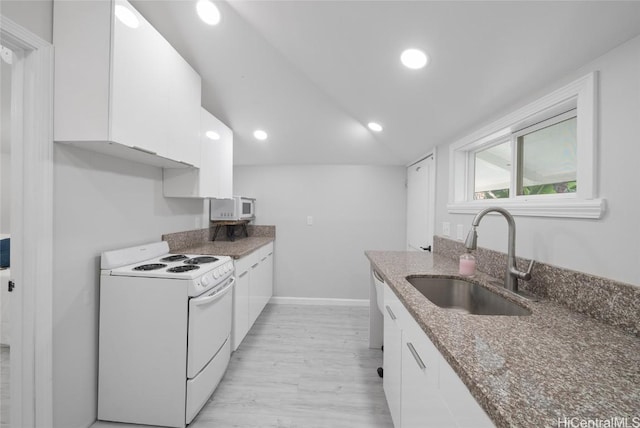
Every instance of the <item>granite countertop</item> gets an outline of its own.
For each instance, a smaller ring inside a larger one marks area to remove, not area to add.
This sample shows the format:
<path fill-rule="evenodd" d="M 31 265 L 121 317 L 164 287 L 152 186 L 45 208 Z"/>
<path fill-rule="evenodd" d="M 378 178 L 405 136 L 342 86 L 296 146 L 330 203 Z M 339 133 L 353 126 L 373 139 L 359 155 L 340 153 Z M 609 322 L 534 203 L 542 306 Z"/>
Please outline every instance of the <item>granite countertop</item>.
<path fill-rule="evenodd" d="M 526 301 L 493 284 L 501 282 L 479 271 L 472 281 L 526 307 L 533 313 L 529 316 L 489 316 L 462 314 L 443 309 L 430 302 L 404 278 L 409 275 L 425 275 L 459 277 L 457 261 L 443 256 L 416 252 L 366 251 L 366 255 L 375 267 L 494 422 L 498 427 L 557 427 L 570 418 L 608 420 L 627 416 L 627 424 L 640 423 L 640 338 L 549 301 Z"/>
<path fill-rule="evenodd" d="M 175 250 L 174 252 L 208 255 L 226 255 L 236 259 L 246 256 L 257 249 L 269 243 L 274 241 L 274 237 L 249 237 L 237 239 L 234 241 L 210 241 L 200 242 L 194 245 L 180 248 Z"/>

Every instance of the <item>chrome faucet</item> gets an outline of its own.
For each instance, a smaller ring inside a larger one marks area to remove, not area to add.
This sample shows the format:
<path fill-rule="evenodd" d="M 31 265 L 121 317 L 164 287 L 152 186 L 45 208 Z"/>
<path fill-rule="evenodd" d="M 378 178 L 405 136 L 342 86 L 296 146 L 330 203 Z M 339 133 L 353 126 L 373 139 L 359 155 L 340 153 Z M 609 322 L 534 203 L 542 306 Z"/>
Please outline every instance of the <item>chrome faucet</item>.
<path fill-rule="evenodd" d="M 466 239 L 465 244 L 466 248 L 472 250 L 477 248 L 477 235 L 476 228 L 479 224 L 482 218 L 489 212 L 496 212 L 502 214 L 508 222 L 509 231 L 508 232 L 508 247 L 507 262 L 504 285 L 507 290 L 518 293 L 518 279 L 529 281 L 531 278 L 531 271 L 534 263 L 533 259 L 526 272 L 519 271 L 516 266 L 515 245 L 515 239 L 516 231 L 514 218 L 507 210 L 497 207 L 490 207 L 483 210 L 476 215 L 472 222 L 472 227 Z"/>

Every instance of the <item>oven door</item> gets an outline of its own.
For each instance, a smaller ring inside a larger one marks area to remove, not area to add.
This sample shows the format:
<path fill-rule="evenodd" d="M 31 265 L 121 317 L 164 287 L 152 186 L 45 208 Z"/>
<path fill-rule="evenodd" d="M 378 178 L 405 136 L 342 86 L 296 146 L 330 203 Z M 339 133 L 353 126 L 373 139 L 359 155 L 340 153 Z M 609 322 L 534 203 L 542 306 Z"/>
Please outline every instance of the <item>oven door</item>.
<path fill-rule="evenodd" d="M 231 290 L 235 281 L 233 275 L 221 286 L 207 292 L 198 297 L 189 300 L 189 314 L 187 368 L 187 377 L 190 379 L 195 377 L 216 354 L 223 346 L 230 334 L 232 318 L 232 295 Z"/>

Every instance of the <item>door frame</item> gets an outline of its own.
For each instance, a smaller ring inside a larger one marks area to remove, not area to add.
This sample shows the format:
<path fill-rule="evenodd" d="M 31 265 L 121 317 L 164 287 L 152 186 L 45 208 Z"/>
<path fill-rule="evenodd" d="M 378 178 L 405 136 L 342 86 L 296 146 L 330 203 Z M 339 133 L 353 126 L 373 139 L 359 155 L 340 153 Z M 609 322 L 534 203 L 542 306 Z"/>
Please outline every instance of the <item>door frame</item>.
<path fill-rule="evenodd" d="M 16 285 L 11 297 L 11 350 L 10 355 L 11 413 L 11 427 L 49 427 L 53 425 L 53 366 L 52 362 L 53 322 L 52 310 L 53 238 L 53 68 L 54 54 L 52 45 L 6 17 L 0 14 L 0 43 L 13 51 L 11 117 L 11 181 L 11 247 L 11 276 Z"/>

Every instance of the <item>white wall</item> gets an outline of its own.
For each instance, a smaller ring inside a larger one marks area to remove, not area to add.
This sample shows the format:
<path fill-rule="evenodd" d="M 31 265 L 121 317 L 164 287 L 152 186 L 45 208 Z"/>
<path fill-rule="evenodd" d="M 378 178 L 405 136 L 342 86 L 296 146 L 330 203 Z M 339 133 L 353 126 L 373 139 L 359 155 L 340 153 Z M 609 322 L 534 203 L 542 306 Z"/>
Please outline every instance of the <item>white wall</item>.
<path fill-rule="evenodd" d="M 203 202 L 196 200 L 163 198 L 162 193 L 162 169 L 130 162 L 89 151 L 56 144 L 54 148 L 54 208 L 53 375 L 54 423 L 57 428 L 89 427 L 95 420 L 97 409 L 98 314 L 99 292 L 99 262 L 101 252 L 160 240 L 162 234 L 200 228 L 209 221 L 204 217 Z"/>
<path fill-rule="evenodd" d="M 275 295 L 285 297 L 368 299 L 369 266 L 364 250 L 404 250 L 406 243 L 406 194 L 405 183 L 406 171 L 403 167 L 345 166 L 236 166 L 234 173 L 234 193 L 257 198 L 257 224 L 276 225 L 275 266 Z M 307 216 L 313 216 L 313 226 L 307 226 Z"/>
<path fill-rule="evenodd" d="M 640 251 L 636 242 L 640 234 L 640 197 L 637 189 L 640 154 L 640 37 L 637 37 L 535 95 L 524 99 L 514 110 L 563 85 L 594 70 L 600 70 L 600 113 L 599 152 L 597 156 L 599 196 L 606 199 L 607 208 L 605 216 L 599 220 L 557 219 L 529 217 L 516 217 L 517 233 L 516 254 L 559 266 L 633 284 L 640 286 Z M 456 224 L 463 224 L 467 233 L 472 219 L 472 215 L 452 215 L 447 212 L 446 205 L 448 196 L 449 148 L 445 144 L 438 149 L 436 234 L 442 234 L 442 221 L 451 222 L 453 232 Z M 500 251 L 506 252 L 507 226 L 503 218 L 488 216 L 483 219 L 478 231 L 479 236 L 478 245 Z M 486 124 L 507 113 L 502 111 Z"/>

